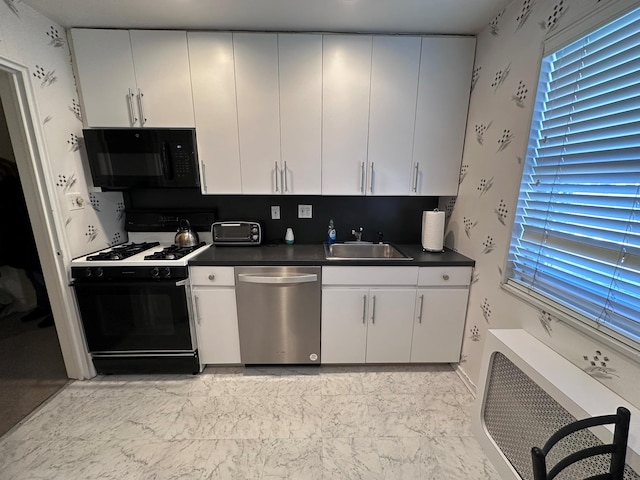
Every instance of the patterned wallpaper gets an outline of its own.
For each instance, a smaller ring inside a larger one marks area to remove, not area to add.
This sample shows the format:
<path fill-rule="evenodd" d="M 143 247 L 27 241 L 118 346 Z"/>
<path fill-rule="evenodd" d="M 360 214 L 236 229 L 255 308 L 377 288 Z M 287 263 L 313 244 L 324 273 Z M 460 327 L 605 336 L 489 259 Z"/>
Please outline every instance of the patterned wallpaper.
<path fill-rule="evenodd" d="M 637 381 L 640 371 L 640 364 L 619 355 L 559 321 L 547 312 L 538 310 L 504 291 L 500 286 L 509 243 L 535 96 L 543 42 L 547 36 L 577 21 L 597 8 L 605 8 L 616 0 L 515 0 L 498 13 L 478 37 L 476 57 L 472 79 L 472 90 L 458 196 L 454 198 L 441 198 L 441 206 L 448 214 L 445 241 L 446 245 L 476 260 L 470 295 L 461 363 L 461 367 L 473 383 L 477 385 L 485 334 L 488 328 L 524 328 L 572 362 L 635 405 L 640 407 L 640 387 Z"/>
<path fill-rule="evenodd" d="M 66 237 L 72 259 L 126 240 L 124 229 L 124 205 L 122 196 L 119 192 L 99 193 L 88 193 L 87 176 L 90 184 L 90 174 L 83 161 L 80 139 L 82 127 L 82 118 L 72 69 L 70 52 L 64 29 L 18 0 L 3 0 L 0 4 L 0 56 L 27 66 L 31 75 L 30 79 L 36 96 L 39 119 L 45 139 L 50 172 L 53 178 L 46 179 L 57 200 L 57 207 L 65 225 L 57 226 Z M 79 194 L 85 201 L 85 209 L 69 211 L 66 193 Z"/>

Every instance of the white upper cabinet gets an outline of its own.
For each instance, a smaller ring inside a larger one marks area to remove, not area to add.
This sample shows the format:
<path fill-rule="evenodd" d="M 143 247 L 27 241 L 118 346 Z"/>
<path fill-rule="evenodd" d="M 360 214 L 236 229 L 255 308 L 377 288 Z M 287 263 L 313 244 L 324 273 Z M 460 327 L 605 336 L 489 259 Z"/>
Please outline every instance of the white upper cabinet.
<path fill-rule="evenodd" d="M 422 41 L 422 50 L 418 91 L 415 133 L 413 147 L 413 163 L 418 176 L 414 179 L 413 194 L 434 196 L 457 195 L 467 116 L 475 48 L 475 39 L 470 37 L 424 37 Z"/>
<path fill-rule="evenodd" d="M 369 120 L 367 188 L 367 195 L 406 195 L 410 194 L 414 172 L 412 168 L 412 155 L 420 61 L 421 39 L 416 37 L 390 37 L 381 36 L 373 38 L 370 111 Z"/>
<path fill-rule="evenodd" d="M 280 171 L 281 192 L 285 194 L 312 194 L 319 195 L 321 191 L 322 100 L 322 36 L 302 34 L 278 34 L 278 50 L 280 107 L 281 153 Z"/>
<path fill-rule="evenodd" d="M 88 127 L 194 127 L 194 122 L 186 32 L 172 31 L 140 31 L 85 29 L 72 29 L 71 34 L 76 65 L 84 109 L 84 120 Z"/>
<path fill-rule="evenodd" d="M 186 31 L 165 31 L 131 30 L 130 34 L 137 85 L 138 102 L 141 126 L 156 127 L 194 127 L 194 118 L 189 60 Z"/>
<path fill-rule="evenodd" d="M 241 193 L 241 182 L 235 76 L 232 33 L 206 32 L 188 32 L 189 55 L 191 70 L 193 97 L 198 153 L 201 164 L 202 192 L 206 194 L 234 194 Z"/>
<path fill-rule="evenodd" d="M 282 185 L 280 167 L 280 128 L 279 105 L 278 50 L 277 34 L 263 33 L 233 33 L 234 54 L 236 78 L 239 135 L 242 183 L 242 194 L 268 194 L 281 193 Z"/>
<path fill-rule="evenodd" d="M 322 193 L 326 195 L 364 195 L 366 190 L 367 160 L 371 67 L 372 37 L 367 35 L 323 35 L 323 92 L 322 147 Z"/>
<path fill-rule="evenodd" d="M 82 97 L 84 122 L 91 127 L 126 127 L 139 126 L 139 116 L 137 112 L 136 99 L 137 90 L 129 32 L 124 30 L 72 29 L 71 34 L 75 60 Z"/>

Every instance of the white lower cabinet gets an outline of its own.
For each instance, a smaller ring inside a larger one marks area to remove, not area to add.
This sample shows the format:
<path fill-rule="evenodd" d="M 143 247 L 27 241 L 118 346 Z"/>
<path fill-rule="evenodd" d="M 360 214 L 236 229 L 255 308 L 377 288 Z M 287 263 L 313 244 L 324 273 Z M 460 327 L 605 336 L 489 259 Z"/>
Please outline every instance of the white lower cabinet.
<path fill-rule="evenodd" d="M 322 363 L 382 363 L 409 362 L 414 311 L 415 289 L 347 288 L 327 288 L 323 290 L 322 307 Z"/>
<path fill-rule="evenodd" d="M 421 267 L 418 276 L 418 282 L 411 354 L 411 362 L 449 362 L 454 363 L 459 362 L 467 308 L 469 288 L 471 280 L 472 267 Z"/>
<path fill-rule="evenodd" d="M 367 320 L 368 289 L 323 289 L 322 296 L 321 358 L 321 363 L 364 363 L 366 358 Z"/>
<path fill-rule="evenodd" d="M 322 319 L 322 363 L 398 363 L 459 362 L 472 267 L 367 267 L 323 267 Z"/>
<path fill-rule="evenodd" d="M 235 290 L 234 284 L 233 267 L 195 267 L 191 269 L 192 285 L 192 295 L 199 355 L 201 364 L 241 364 Z"/>
<path fill-rule="evenodd" d="M 416 293 L 415 289 L 381 289 L 377 288 L 369 290 L 369 304 L 367 338 L 367 347 L 366 362 L 377 363 L 409 362 L 410 358 L 410 351 L 413 323 L 414 305 Z"/>
<path fill-rule="evenodd" d="M 446 362 L 455 363 L 459 361 L 467 306 L 468 288 L 446 289 L 429 288 L 431 289 L 418 289 L 416 299 L 416 313 L 414 322 L 410 362 Z"/>

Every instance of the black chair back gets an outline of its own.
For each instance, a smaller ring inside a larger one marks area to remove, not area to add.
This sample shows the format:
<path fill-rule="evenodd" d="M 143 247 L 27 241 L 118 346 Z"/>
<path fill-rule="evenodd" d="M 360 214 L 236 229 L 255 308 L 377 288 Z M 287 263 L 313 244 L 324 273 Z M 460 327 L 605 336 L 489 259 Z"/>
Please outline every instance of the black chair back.
<path fill-rule="evenodd" d="M 567 467 L 583 459 L 597 455 L 610 454 L 611 458 L 609 472 L 594 476 L 587 480 L 622 480 L 624 473 L 630 418 L 630 411 L 623 407 L 619 407 L 614 415 L 605 415 L 579 420 L 563 427 L 550 437 L 542 448 L 532 447 L 533 472 L 534 480 L 551 480 Z M 593 446 L 572 453 L 559 461 L 547 473 L 546 456 L 555 444 L 572 433 L 588 428 L 608 424 L 615 424 L 612 443 Z"/>

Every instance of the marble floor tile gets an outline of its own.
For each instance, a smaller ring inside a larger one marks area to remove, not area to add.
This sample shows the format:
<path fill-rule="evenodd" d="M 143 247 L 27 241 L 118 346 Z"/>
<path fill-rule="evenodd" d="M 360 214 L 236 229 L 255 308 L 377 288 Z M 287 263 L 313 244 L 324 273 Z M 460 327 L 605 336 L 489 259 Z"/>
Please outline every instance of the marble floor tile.
<path fill-rule="evenodd" d="M 322 460 L 323 464 L 323 478 L 333 479 L 374 480 L 383 479 L 382 467 L 376 446 L 375 439 L 371 438 L 323 438 Z"/>
<path fill-rule="evenodd" d="M 373 436 L 373 421 L 370 415 L 367 396 L 363 395 L 336 395 L 332 396 L 322 396 L 322 437 L 325 438 L 369 438 Z"/>
<path fill-rule="evenodd" d="M 500 480 L 499 476 L 490 462 L 486 457 L 477 441 L 473 436 L 439 436 L 421 439 L 424 455 L 434 467 L 428 478 L 436 480 L 460 479 L 471 480 Z"/>
<path fill-rule="evenodd" d="M 493 480 L 499 478 L 470 431 L 473 397 L 449 365 L 385 366 L 324 366 L 320 367 L 208 368 L 200 375 L 107 376 L 69 384 L 20 425 L 0 438 L 0 480 L 114 479 L 131 480 L 340 479 L 438 480 L 442 479 Z"/>

